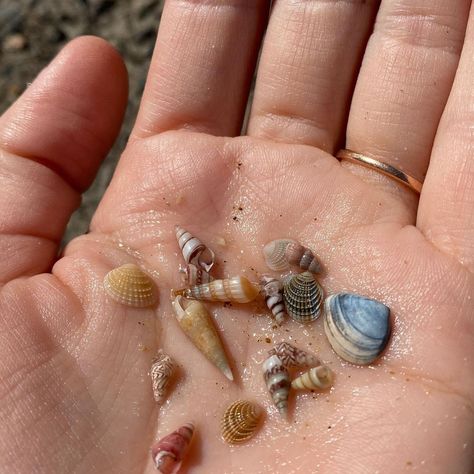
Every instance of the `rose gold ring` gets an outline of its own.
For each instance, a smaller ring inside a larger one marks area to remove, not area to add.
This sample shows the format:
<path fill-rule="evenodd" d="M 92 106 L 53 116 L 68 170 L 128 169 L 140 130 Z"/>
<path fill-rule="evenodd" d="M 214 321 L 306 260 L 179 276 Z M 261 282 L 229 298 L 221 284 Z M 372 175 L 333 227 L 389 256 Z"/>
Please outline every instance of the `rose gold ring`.
<path fill-rule="evenodd" d="M 375 170 L 399 182 L 416 192 L 420 194 L 422 187 L 422 182 L 419 181 L 387 163 L 381 162 L 375 159 L 347 149 L 340 149 L 336 155 L 337 158 L 341 160 L 346 160 L 363 166 L 367 168 Z"/>

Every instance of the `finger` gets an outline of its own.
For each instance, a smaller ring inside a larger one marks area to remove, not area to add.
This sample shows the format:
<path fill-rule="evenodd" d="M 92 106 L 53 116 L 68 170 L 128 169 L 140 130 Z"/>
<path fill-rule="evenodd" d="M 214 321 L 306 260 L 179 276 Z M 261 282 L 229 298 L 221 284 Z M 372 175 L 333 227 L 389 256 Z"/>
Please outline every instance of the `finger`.
<path fill-rule="evenodd" d="M 472 271 L 474 271 L 474 90 L 473 86 L 474 68 L 474 5 L 471 10 L 470 21 L 460 63 L 451 94 L 438 130 L 428 172 L 420 202 L 417 225 L 427 237 L 439 248 L 454 256 Z"/>
<path fill-rule="evenodd" d="M 353 1 L 349 2 L 329 2 L 325 1 L 305 2 L 276 2 L 273 9 L 260 60 L 255 93 L 248 130 L 248 134 L 293 143 L 303 143 L 317 146 L 327 151 L 332 152 L 347 118 L 348 104 L 353 85 L 355 72 L 358 68 L 379 2 L 372 0 L 368 2 Z"/>
<path fill-rule="evenodd" d="M 464 38 L 470 0 L 383 0 L 377 18 L 374 31 L 366 51 L 352 102 L 347 132 L 347 148 L 392 165 L 422 182 L 426 172 L 436 130 L 451 88 Z"/>
<path fill-rule="evenodd" d="M 163 12 L 155 50 L 133 136 L 144 137 L 167 130 L 183 128 L 192 129 L 218 135 L 239 135 L 251 79 L 268 10 L 268 0 L 168 0 Z"/>
<path fill-rule="evenodd" d="M 57 246 L 69 217 L 80 201 L 80 194 L 91 182 L 99 165 L 115 139 L 119 129 L 126 104 L 127 92 L 127 80 L 125 67 L 117 52 L 105 42 L 97 38 L 85 37 L 71 42 L 38 77 L 19 99 L 0 119 L 0 253 L 1 257 L 0 282 L 22 275 L 31 274 L 48 270 L 56 254 Z"/>

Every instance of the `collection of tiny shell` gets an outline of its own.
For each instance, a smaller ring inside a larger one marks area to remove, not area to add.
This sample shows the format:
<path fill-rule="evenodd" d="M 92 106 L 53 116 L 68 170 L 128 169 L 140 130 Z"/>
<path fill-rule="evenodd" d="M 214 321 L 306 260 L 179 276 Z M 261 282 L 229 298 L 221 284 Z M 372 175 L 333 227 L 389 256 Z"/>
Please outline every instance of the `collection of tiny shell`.
<path fill-rule="evenodd" d="M 320 263 L 312 251 L 291 239 L 277 239 L 264 246 L 263 253 L 266 264 L 270 270 L 281 273 L 279 277 L 264 275 L 258 283 L 250 281 L 242 275 L 224 279 L 213 279 L 211 272 L 215 262 L 215 253 L 182 227 L 176 226 L 176 237 L 185 262 L 179 270 L 184 275 L 185 287 L 171 291 L 172 305 L 178 325 L 193 345 L 230 380 L 234 379 L 229 361 L 219 334 L 203 301 L 249 303 L 262 294 L 275 322 L 280 326 L 288 316 L 298 323 L 305 324 L 315 321 L 324 313 L 324 330 L 331 347 L 339 357 L 348 362 L 359 365 L 371 364 L 383 353 L 389 340 L 391 329 L 389 308 L 376 300 L 350 293 L 333 294 L 325 298 L 323 289 L 315 276 L 322 271 Z M 288 415 L 288 402 L 291 391 L 310 390 L 325 390 L 332 386 L 334 379 L 333 371 L 315 356 L 286 342 L 282 342 L 272 347 L 262 365 L 264 383 L 279 414 L 286 419 Z M 104 279 L 104 289 L 113 300 L 121 304 L 137 308 L 151 307 L 157 303 L 157 291 L 152 279 L 135 264 L 126 264 L 109 272 Z M 263 419 L 263 409 L 252 401 L 238 399 L 226 409 L 221 420 L 221 436 L 227 443 L 237 445 L 246 442 L 257 433 Z M 163 474 L 173 474 L 178 471 L 193 437 L 195 426 L 188 422 L 152 445 L 151 453 L 156 469 Z M 166 396 L 170 382 L 175 370 L 175 363 L 160 349 L 152 362 L 150 373 L 154 399 L 160 404 Z M 304 271 L 297 273 L 291 270 L 296 267 Z"/>

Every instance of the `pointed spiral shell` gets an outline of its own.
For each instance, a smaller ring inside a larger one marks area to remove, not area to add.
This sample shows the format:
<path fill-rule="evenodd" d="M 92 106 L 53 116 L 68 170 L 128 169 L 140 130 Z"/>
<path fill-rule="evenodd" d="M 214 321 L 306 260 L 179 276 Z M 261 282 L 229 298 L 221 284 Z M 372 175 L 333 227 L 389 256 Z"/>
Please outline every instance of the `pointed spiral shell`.
<path fill-rule="evenodd" d="M 197 238 L 180 226 L 176 226 L 176 237 L 184 259 L 187 264 L 191 263 L 201 268 L 206 272 L 210 271 L 214 264 L 215 258 L 214 252 L 208 248 Z"/>
<path fill-rule="evenodd" d="M 150 371 L 150 375 L 152 382 L 152 388 L 155 401 L 160 402 L 164 398 L 169 381 L 174 371 L 175 367 L 172 360 L 163 350 L 159 350 L 156 356 L 152 361 L 152 365 Z"/>
<path fill-rule="evenodd" d="M 334 377 L 334 375 L 331 369 L 325 365 L 321 365 L 313 368 L 296 378 L 292 381 L 291 386 L 293 389 L 300 390 L 326 389 L 332 386 Z"/>
<path fill-rule="evenodd" d="M 156 469 L 162 474 L 176 474 L 178 471 L 185 456 L 191 442 L 195 429 L 193 423 L 187 423 L 179 428 L 175 431 L 156 442 L 151 449 L 151 453 Z"/>
<path fill-rule="evenodd" d="M 264 379 L 266 385 L 274 404 L 282 416 L 286 418 L 287 416 L 289 391 L 291 383 L 288 371 L 278 356 L 272 355 L 264 361 L 262 366 Z"/>
<path fill-rule="evenodd" d="M 312 252 L 312 251 L 302 245 L 293 239 L 278 239 L 265 244 L 263 251 L 264 257 L 267 265 L 271 270 L 278 271 L 286 271 L 290 269 L 290 265 L 298 265 L 299 267 L 312 273 L 321 273 L 321 266 L 318 260 Z"/>
<path fill-rule="evenodd" d="M 285 367 L 289 368 L 298 367 L 296 368 L 309 367 L 316 367 L 321 365 L 319 358 L 286 342 L 282 342 L 275 345 L 274 348 L 269 351 L 269 355 L 277 355 L 285 366 Z"/>
<path fill-rule="evenodd" d="M 112 270 L 105 276 L 103 284 L 106 292 L 113 300 L 121 304 L 138 308 L 153 306 L 156 302 L 156 293 L 154 284 L 151 278 L 138 267 L 134 264 L 126 264 Z"/>
<path fill-rule="evenodd" d="M 247 303 L 253 301 L 259 293 L 259 287 L 241 275 L 227 279 L 221 280 L 214 280 L 209 283 L 198 285 L 188 288 L 172 291 L 173 296 L 182 295 L 186 298 L 209 301 L 215 301 L 243 303 Z"/>
<path fill-rule="evenodd" d="M 231 404 L 225 411 L 221 420 L 221 433 L 224 440 L 230 444 L 241 444 L 253 437 L 256 433 L 262 414 L 262 410 L 256 405 L 248 401 L 239 400 Z"/>
<path fill-rule="evenodd" d="M 281 282 L 275 278 L 267 276 L 262 276 L 261 281 L 262 291 L 265 297 L 265 301 L 268 307 L 272 313 L 274 318 L 278 325 L 281 325 L 283 323 L 286 316 L 286 312 L 284 303 L 283 298 L 283 287 Z"/>
<path fill-rule="evenodd" d="M 286 309 L 289 316 L 296 321 L 302 323 L 307 323 L 315 320 L 320 316 L 323 302 L 323 290 L 319 284 L 310 272 L 305 272 L 288 277 L 284 284 L 283 295 Z"/>

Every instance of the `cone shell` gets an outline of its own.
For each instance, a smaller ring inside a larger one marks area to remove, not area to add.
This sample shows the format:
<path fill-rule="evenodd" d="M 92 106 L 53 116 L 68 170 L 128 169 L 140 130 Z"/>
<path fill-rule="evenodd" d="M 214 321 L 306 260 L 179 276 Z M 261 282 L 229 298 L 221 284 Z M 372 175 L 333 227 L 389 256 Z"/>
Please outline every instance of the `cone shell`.
<path fill-rule="evenodd" d="M 115 301 L 121 304 L 138 308 L 153 306 L 156 302 L 156 290 L 152 279 L 137 266 L 133 264 L 126 264 L 114 269 L 107 274 L 104 279 L 104 288 L 108 295 Z"/>
<path fill-rule="evenodd" d="M 305 323 L 313 321 L 320 316 L 323 302 L 323 290 L 319 284 L 310 272 L 305 272 L 288 277 L 284 284 L 283 294 L 286 308 L 288 315 L 293 319 L 301 323 Z"/>
<path fill-rule="evenodd" d="M 243 303 L 247 303 L 252 301 L 256 298 L 260 291 L 258 285 L 251 282 L 246 278 L 242 276 L 237 276 L 229 279 L 219 280 L 214 280 L 209 283 L 198 285 L 185 289 L 172 291 L 174 295 L 182 295 L 188 298 L 200 300 L 215 301 Z"/>
<path fill-rule="evenodd" d="M 281 281 L 275 278 L 267 276 L 263 276 L 261 280 L 262 291 L 265 297 L 265 301 L 273 316 L 278 325 L 281 325 L 283 323 L 286 316 L 286 312 L 284 303 L 283 298 L 283 287 Z"/>
<path fill-rule="evenodd" d="M 177 429 L 177 430 L 161 439 L 154 444 L 151 449 L 151 453 L 155 466 L 159 473 L 164 474 L 176 474 L 179 470 L 191 442 L 195 429 L 193 423 L 188 423 Z"/>
<path fill-rule="evenodd" d="M 277 355 L 280 359 L 285 367 L 290 368 L 316 367 L 321 365 L 321 361 L 315 356 L 286 342 L 282 342 L 275 345 L 274 348 L 269 351 L 269 355 Z"/>
<path fill-rule="evenodd" d="M 256 405 L 248 401 L 239 400 L 231 404 L 225 411 L 221 421 L 221 433 L 224 440 L 230 444 L 239 444 L 243 443 L 251 438 L 256 434 L 262 414 L 262 410 Z"/>
<path fill-rule="evenodd" d="M 320 366 L 312 368 L 292 381 L 291 386 L 294 389 L 299 390 L 303 390 L 326 389 L 332 386 L 334 377 L 332 370 L 328 367 L 324 365 L 320 365 Z"/>
<path fill-rule="evenodd" d="M 203 269 L 204 271 L 209 272 L 214 264 L 215 258 L 215 254 L 209 249 L 197 238 L 180 226 L 176 226 L 176 237 L 184 259 L 187 264 L 191 263 Z"/>
<path fill-rule="evenodd" d="M 378 301 L 354 294 L 342 293 L 328 296 L 325 305 L 325 314 L 324 327 L 326 335 L 334 351 L 343 359 L 352 363 L 361 365 L 370 364 L 380 356 L 386 347 L 391 333 L 390 320 L 390 311 L 388 307 Z"/>
<path fill-rule="evenodd" d="M 204 305 L 198 301 L 190 301 L 186 300 L 181 296 L 177 296 L 172 304 L 175 313 L 179 324 L 182 330 L 207 359 L 220 369 L 229 380 L 233 380 L 233 376 L 221 340 L 210 315 Z"/>
<path fill-rule="evenodd" d="M 282 416 L 286 418 L 287 416 L 289 391 L 291 383 L 288 371 L 278 356 L 273 355 L 264 361 L 262 368 L 263 368 L 264 380 L 271 396 L 274 404 Z"/>
<path fill-rule="evenodd" d="M 263 251 L 264 256 L 267 266 L 272 270 L 281 272 L 289 270 L 291 265 L 297 265 L 302 269 L 307 270 L 313 273 L 319 273 L 321 269 L 320 263 L 311 250 L 303 246 L 293 239 L 277 239 L 265 245 Z"/>
<path fill-rule="evenodd" d="M 175 366 L 171 358 L 161 350 L 159 350 L 156 357 L 153 359 L 150 371 L 150 375 L 152 382 L 152 388 L 155 401 L 160 402 L 164 398 L 169 381 L 174 371 Z"/>
<path fill-rule="evenodd" d="M 192 264 L 189 264 L 184 267 L 180 267 L 179 271 L 184 274 L 185 278 L 185 284 L 188 286 L 194 286 L 203 284 L 211 282 L 213 279 L 210 274 L 200 267 Z"/>

